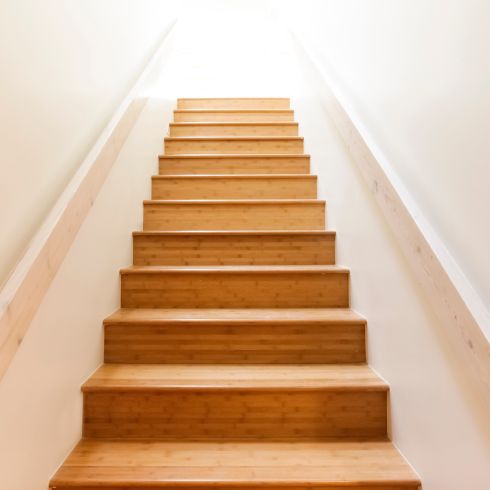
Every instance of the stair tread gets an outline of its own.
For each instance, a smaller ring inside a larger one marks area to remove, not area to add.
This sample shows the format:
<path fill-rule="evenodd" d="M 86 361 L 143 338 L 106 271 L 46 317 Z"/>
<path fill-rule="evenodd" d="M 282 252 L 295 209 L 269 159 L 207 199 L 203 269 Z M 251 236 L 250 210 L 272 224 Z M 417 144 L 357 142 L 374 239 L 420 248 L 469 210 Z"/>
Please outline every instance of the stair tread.
<path fill-rule="evenodd" d="M 192 199 L 184 200 L 150 200 L 143 200 L 143 204 L 242 204 L 286 204 L 325 204 L 326 200 L 316 199 L 204 199 L 206 200 L 200 199 L 196 200 Z"/>
<path fill-rule="evenodd" d="M 276 96 L 268 97 L 252 97 L 254 96 L 245 97 L 239 96 L 241 97 L 181 97 L 177 98 L 177 103 L 184 101 L 230 101 L 239 100 L 248 101 L 252 100 L 269 101 L 269 100 L 276 101 L 290 101 L 290 97 L 280 97 Z"/>
<path fill-rule="evenodd" d="M 190 109 L 195 108 L 258 108 L 256 109 L 262 108 L 266 109 L 271 108 L 277 108 L 286 109 L 290 108 L 290 99 L 282 97 L 234 97 L 204 98 L 201 97 L 197 98 L 177 98 L 177 109 L 186 108 Z"/>
<path fill-rule="evenodd" d="M 122 308 L 117 310 L 103 322 L 107 325 L 116 325 L 137 323 L 142 324 L 157 324 L 169 322 L 198 323 L 248 323 L 258 322 L 263 323 L 289 323 L 308 322 L 360 324 L 366 324 L 366 319 L 353 310 L 348 308 L 293 308 L 289 309 L 271 308 L 255 309 L 251 308 L 239 309 L 208 309 L 204 308 L 186 309 L 164 309 Z"/>
<path fill-rule="evenodd" d="M 360 483 L 386 485 L 390 483 L 415 488 L 420 481 L 391 442 L 385 441 L 364 442 L 360 441 L 338 442 L 334 441 L 308 442 L 175 442 L 82 439 L 51 481 L 51 486 L 80 485 L 84 484 L 107 486 L 111 484 L 124 485 L 152 485 L 164 487 L 177 484 L 208 485 L 244 484 L 261 485 L 315 483 L 357 487 Z"/>
<path fill-rule="evenodd" d="M 388 385 L 366 364 L 313 365 L 301 364 L 276 365 L 264 364 L 259 365 L 225 364 L 203 365 L 178 364 L 104 364 L 85 382 L 82 389 L 88 391 L 106 389 L 174 389 L 178 388 L 267 389 L 282 388 L 300 390 L 306 389 L 361 390 L 388 390 Z"/>
<path fill-rule="evenodd" d="M 186 235 L 190 235 L 194 236 L 199 235 L 210 235 L 214 236 L 219 235 L 300 235 L 312 235 L 329 236 L 336 235 L 336 232 L 331 230 L 187 230 L 166 231 L 164 230 L 150 230 L 146 231 L 134 231 L 133 235 L 163 236 L 174 235 L 181 236 Z"/>
<path fill-rule="evenodd" d="M 346 323 L 350 324 L 354 323 L 365 324 L 365 318 L 353 310 L 348 308 L 283 308 L 270 308 L 256 309 L 252 308 L 236 309 L 215 309 L 197 308 L 193 309 L 163 308 L 148 309 L 140 308 L 122 308 L 117 310 L 104 321 L 105 325 L 130 323 L 147 324 L 156 324 L 164 322 L 212 322 L 235 323 L 252 322 L 268 323 L 287 322 L 294 323 L 299 322 Z"/>
<path fill-rule="evenodd" d="M 200 108 L 184 109 L 182 108 L 174 110 L 174 113 L 191 113 L 189 112 L 205 113 L 209 112 L 214 113 L 222 112 L 231 113 L 292 113 L 295 111 L 292 109 L 277 109 L 269 108 L 271 109 L 263 108 L 247 108 L 243 109 L 225 108 L 218 109 L 214 108 Z"/>
<path fill-rule="evenodd" d="M 164 141 L 189 141 L 187 140 L 196 141 L 204 140 L 207 141 L 228 141 L 232 140 L 249 141 L 258 140 L 262 141 L 273 140 L 278 140 L 282 141 L 291 140 L 299 140 L 303 141 L 305 139 L 300 136 L 166 136 Z"/>
<path fill-rule="evenodd" d="M 310 174 L 191 174 L 193 175 L 185 174 L 173 174 L 171 175 L 153 175 L 152 179 L 168 180 L 177 179 L 222 179 L 224 178 L 232 180 L 249 179 L 261 179 L 265 180 L 276 179 L 290 179 L 299 180 L 304 179 L 317 180 L 317 176 Z"/>
<path fill-rule="evenodd" d="M 133 266 L 135 265 L 121 269 L 121 274 L 154 273 L 171 272 L 194 273 L 198 272 L 239 273 L 268 273 L 272 272 L 289 274 L 293 272 L 316 273 L 348 273 L 349 269 L 341 266 L 333 265 L 217 265 L 195 266 Z"/>
<path fill-rule="evenodd" d="M 304 158 L 309 159 L 311 156 L 308 154 L 303 153 L 293 154 L 262 154 L 258 153 L 254 154 L 231 154 L 225 153 L 207 154 L 203 154 L 194 153 L 190 154 L 183 154 L 173 155 L 163 154 L 159 155 L 159 159 L 211 159 L 226 158 L 249 159 L 257 159 L 280 158 L 284 159 L 299 158 Z"/>
<path fill-rule="evenodd" d="M 258 125 L 269 126 L 298 126 L 298 123 L 293 121 L 258 121 L 254 122 L 250 121 L 239 121 L 235 122 L 227 121 L 188 121 L 186 122 L 172 122 L 168 125 L 173 126 L 180 126 L 184 127 L 191 126 L 254 126 Z"/>

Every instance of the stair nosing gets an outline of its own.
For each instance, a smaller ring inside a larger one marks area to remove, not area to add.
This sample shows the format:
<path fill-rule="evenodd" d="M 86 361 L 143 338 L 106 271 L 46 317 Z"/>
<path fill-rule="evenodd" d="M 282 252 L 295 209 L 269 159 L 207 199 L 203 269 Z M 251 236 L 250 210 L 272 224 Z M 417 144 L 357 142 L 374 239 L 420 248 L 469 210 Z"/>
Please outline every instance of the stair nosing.
<path fill-rule="evenodd" d="M 132 487 L 136 489 L 140 488 L 157 489 L 169 488 L 174 490 L 178 487 L 184 489 L 189 487 L 193 489 L 201 488 L 204 489 L 211 488 L 214 490 L 218 487 L 241 489 L 240 488 L 263 490 L 269 488 L 274 489 L 281 487 L 295 489 L 312 487 L 316 490 L 324 489 L 327 490 L 333 488 L 336 490 L 340 487 L 347 489 L 370 488 L 381 489 L 384 487 L 394 488 L 399 487 L 415 488 L 413 487 L 421 484 L 419 479 L 409 480 L 388 479 L 380 480 L 369 479 L 355 480 L 310 480 L 299 482 L 295 480 L 285 479 L 279 479 L 275 480 L 267 479 L 255 479 L 251 481 L 248 479 L 220 479 L 216 478 L 210 479 L 206 477 L 199 481 L 183 479 L 181 478 L 155 482 L 152 480 L 137 480 L 136 484 L 132 479 L 119 479 L 115 483 L 87 487 L 96 489 L 101 488 L 114 488 L 114 486 L 128 488 Z M 68 485 L 75 489 L 80 487 L 77 479 L 74 485 L 71 480 L 59 480 L 53 479 L 50 488 L 64 488 Z M 282 467 L 278 466 L 276 471 L 280 472 Z M 242 468 L 240 465 L 235 468 Z M 180 467 L 184 469 L 188 467 Z"/>
<path fill-rule="evenodd" d="M 230 154 L 226 153 L 208 154 L 205 153 L 201 154 L 187 154 L 186 153 L 174 155 L 162 154 L 158 155 L 160 160 L 165 159 L 181 158 L 186 159 L 218 159 L 222 158 L 225 159 L 229 158 L 231 159 L 235 158 L 246 159 L 271 159 L 275 158 L 284 159 L 296 158 L 307 159 L 311 159 L 311 155 L 302 153 L 294 154 L 286 154 L 282 153 L 274 154 L 262 154 L 258 153 L 252 154 Z"/>
<path fill-rule="evenodd" d="M 108 385 L 84 384 L 81 388 L 82 393 L 105 392 L 154 392 L 197 391 L 224 391 L 229 392 L 233 391 L 248 392 L 279 392 L 283 391 L 292 392 L 310 392 L 314 391 L 329 392 L 389 392 L 389 386 L 380 384 L 378 385 L 365 385 L 361 384 L 345 386 L 345 385 L 336 386 L 320 385 L 291 384 L 277 385 L 250 385 L 204 384 L 170 384 L 164 385 L 126 385 L 120 384 Z"/>
<path fill-rule="evenodd" d="M 272 179 L 303 179 L 316 180 L 318 179 L 317 175 L 311 174 L 180 174 L 162 175 L 153 175 L 150 177 L 154 180 L 169 180 L 178 178 L 185 179 L 224 179 L 222 178 L 231 179 L 245 180 L 248 179 L 259 179 L 263 180 Z"/>
<path fill-rule="evenodd" d="M 175 113 L 183 113 L 196 112 L 200 113 L 213 112 L 244 113 L 294 113 L 294 109 L 277 109 L 251 108 L 247 109 L 241 108 L 224 108 L 220 109 L 214 108 L 190 108 L 188 109 L 181 108 L 172 110 Z"/>
<path fill-rule="evenodd" d="M 169 142 L 174 141 L 178 142 L 195 141 L 233 141 L 237 140 L 242 141 L 253 141 L 257 140 L 264 141 L 286 141 L 290 140 L 299 141 L 303 141 L 305 137 L 299 136 L 167 136 L 163 139 Z"/>
<path fill-rule="evenodd" d="M 299 123 L 295 121 L 237 121 L 236 122 L 230 121 L 190 121 L 174 122 L 176 121 L 168 123 L 170 127 L 206 126 L 210 127 L 213 126 L 299 126 Z"/>
<path fill-rule="evenodd" d="M 148 311 L 162 310 L 175 313 L 187 309 L 143 308 L 119 308 L 103 321 L 104 326 L 127 325 L 133 325 L 135 324 L 149 326 L 153 325 L 188 324 L 222 324 L 227 325 L 231 324 L 235 325 L 256 324 L 281 324 L 322 325 L 334 324 L 351 325 L 367 325 L 367 319 L 351 308 L 324 308 L 325 318 L 272 317 L 268 316 L 252 318 L 248 317 L 242 318 L 236 316 L 228 318 L 222 317 L 214 317 L 208 312 L 217 310 L 218 309 L 206 308 L 195 308 L 189 310 L 200 311 L 202 316 L 198 317 L 183 316 L 171 318 L 144 318 L 144 314 Z M 129 311 L 142 314 L 143 318 L 118 318 L 117 316 L 120 311 Z M 343 310 L 348 311 L 353 314 L 351 318 L 335 318 L 333 315 L 339 310 Z M 237 312 L 241 310 L 251 310 L 246 308 L 226 309 L 224 310 L 232 310 Z M 270 308 L 272 309 L 263 309 L 266 316 L 269 310 L 279 310 Z M 304 308 L 305 312 L 313 309 Z M 291 309 L 296 311 L 302 309 Z M 287 311 L 289 309 L 279 309 Z M 332 316 L 328 317 L 329 312 Z M 262 309 L 253 309 L 259 311 Z"/>
<path fill-rule="evenodd" d="M 162 236 L 173 235 L 177 236 L 190 235 L 194 236 L 201 235 L 209 235 L 213 236 L 226 235 L 238 236 L 243 235 L 299 235 L 297 236 L 306 235 L 335 236 L 337 231 L 331 230 L 177 230 L 173 231 L 159 230 L 140 230 L 132 232 L 133 236 Z"/>
<path fill-rule="evenodd" d="M 103 378 L 97 377 L 97 373 L 106 366 L 129 367 L 132 371 L 144 370 L 153 364 L 129 364 L 125 363 L 117 364 L 105 363 L 82 384 L 82 392 L 117 391 L 150 392 L 191 390 L 196 391 L 312 391 L 348 392 L 357 391 L 370 392 L 374 391 L 389 392 L 389 384 L 385 381 L 365 363 L 344 363 L 336 365 L 328 364 L 310 365 L 296 365 L 292 364 L 280 365 L 275 365 L 272 371 L 276 371 L 283 366 L 290 370 L 298 366 L 302 369 L 307 366 L 309 371 L 321 371 L 327 366 L 333 370 L 339 366 L 361 368 L 366 373 L 373 375 L 372 379 L 363 378 L 355 379 L 344 379 L 335 382 L 333 378 L 324 379 L 308 377 L 308 372 L 301 378 L 290 379 L 273 377 L 265 379 L 252 378 L 257 369 L 267 369 L 269 364 L 260 364 L 244 367 L 242 372 L 250 371 L 250 378 L 244 378 L 222 377 L 220 370 L 237 366 L 236 364 L 215 364 L 205 365 L 208 370 L 216 368 L 218 379 L 196 378 L 191 376 L 186 379 L 173 379 L 171 372 L 168 378 L 165 378 L 165 370 L 171 367 L 180 367 L 184 368 L 187 364 L 175 364 L 161 368 L 161 378 L 124 378 L 124 373 L 119 377 Z M 199 366 L 193 366 L 193 371 L 197 370 Z"/>
<path fill-rule="evenodd" d="M 216 100 L 220 101 L 225 100 L 285 100 L 290 101 L 290 97 L 282 96 L 257 96 L 239 97 L 235 97 L 230 96 L 226 97 L 178 97 L 176 102 L 183 101 L 191 101 L 202 100 L 207 101 L 212 100 Z"/>
<path fill-rule="evenodd" d="M 326 201 L 321 199 L 206 199 L 168 200 L 150 200 L 143 200 L 143 204 L 159 204 L 163 205 L 180 204 L 234 204 L 247 204 L 251 205 L 258 204 L 326 204 Z"/>
<path fill-rule="evenodd" d="M 154 265 L 148 266 L 133 266 L 135 265 L 120 269 L 120 274 L 124 275 L 139 274 L 143 273 L 150 274 L 171 273 L 180 274 L 201 274 L 233 274 L 237 273 L 260 274 L 324 274 L 328 273 L 333 274 L 349 274 L 351 270 L 343 266 L 333 265 L 289 266 L 287 265 L 267 266 L 248 266 L 240 265 L 214 266 L 158 266 Z"/>

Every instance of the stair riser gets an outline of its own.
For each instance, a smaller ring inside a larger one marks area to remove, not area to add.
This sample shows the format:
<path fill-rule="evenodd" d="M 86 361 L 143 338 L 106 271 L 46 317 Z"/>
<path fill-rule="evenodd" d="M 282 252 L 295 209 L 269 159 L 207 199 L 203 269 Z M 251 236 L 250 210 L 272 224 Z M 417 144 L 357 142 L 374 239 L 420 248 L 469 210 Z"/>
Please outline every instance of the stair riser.
<path fill-rule="evenodd" d="M 147 231 L 210 230 L 325 230 L 325 204 L 321 202 L 312 202 L 310 203 L 260 203 L 256 204 L 240 203 L 145 203 L 143 229 Z"/>
<path fill-rule="evenodd" d="M 213 98 L 198 98 L 196 99 L 177 99 L 177 109 L 236 109 L 240 110 L 245 109 L 262 109 L 266 110 L 283 109 L 290 109 L 290 102 L 288 98 Z"/>
<path fill-rule="evenodd" d="M 270 235 L 225 235 L 178 236 L 166 236 L 134 235 L 133 240 L 133 265 L 331 265 L 335 264 L 335 235 L 288 235 L 284 236 Z"/>
<path fill-rule="evenodd" d="M 172 391 L 149 390 L 133 391 L 123 389 L 85 392 L 84 397 L 84 437 L 137 438 L 210 440 L 221 439 L 303 439 L 333 437 L 386 437 L 386 423 L 387 401 L 386 391 L 356 390 L 352 391 L 275 389 L 271 390 L 225 390 L 197 389 L 191 387 Z"/>
<path fill-rule="evenodd" d="M 152 178 L 152 199 L 172 199 L 176 200 L 201 199 L 315 199 L 317 195 L 317 181 L 313 178 L 304 176 L 291 178 L 278 177 L 260 178 L 241 178 L 218 177 L 210 178 L 206 177 L 196 178 Z"/>
<path fill-rule="evenodd" d="M 273 307 L 282 308 L 349 307 L 349 276 L 347 272 L 320 273 L 314 272 L 265 273 L 207 272 L 190 272 L 182 273 L 163 272 L 159 273 L 139 273 L 121 274 L 121 306 L 125 308 L 262 308 Z"/>
<path fill-rule="evenodd" d="M 307 174 L 310 172 L 310 164 L 309 157 L 267 158 L 242 158 L 238 157 L 220 158 L 214 158 L 210 157 L 202 158 L 197 157 L 193 158 L 180 158 L 177 156 L 170 158 L 160 159 L 159 172 L 162 175 L 229 174 Z"/>
<path fill-rule="evenodd" d="M 135 235 L 133 239 L 133 265 L 331 265 L 335 264 L 335 235 L 225 235 L 218 235 L 189 235 L 181 236 L 169 235 L 165 236 Z"/>
<path fill-rule="evenodd" d="M 272 325 L 268 324 L 260 325 L 222 325 L 188 323 L 175 325 L 153 326 L 136 324 L 128 325 L 109 325 L 105 327 L 105 362 L 115 363 L 172 364 L 317 364 L 340 363 L 365 363 L 365 326 L 358 324 L 349 325 L 293 324 Z"/>
<path fill-rule="evenodd" d="M 298 136 L 298 126 L 295 122 L 290 124 L 255 124 L 237 125 L 229 124 L 209 125 L 205 124 L 179 125 L 170 125 L 169 135 L 172 137 L 181 137 L 192 136 L 196 137 L 203 136 L 291 136 Z"/>
<path fill-rule="evenodd" d="M 164 144 L 164 151 L 167 155 L 190 154 L 299 154 L 303 153 L 303 140 L 291 138 L 285 139 L 231 139 L 212 140 L 200 139 L 183 139 L 179 140 L 166 138 Z"/>
<path fill-rule="evenodd" d="M 174 121 L 177 122 L 294 122 L 294 112 L 291 110 L 282 110 L 280 111 L 259 111 L 255 112 L 239 111 L 174 111 Z"/>

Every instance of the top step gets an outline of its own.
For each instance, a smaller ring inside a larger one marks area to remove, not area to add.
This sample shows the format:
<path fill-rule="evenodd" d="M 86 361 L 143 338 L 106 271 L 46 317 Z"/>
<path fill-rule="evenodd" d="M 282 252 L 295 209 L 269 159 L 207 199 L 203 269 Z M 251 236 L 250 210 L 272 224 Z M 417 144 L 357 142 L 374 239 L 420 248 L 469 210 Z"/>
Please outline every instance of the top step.
<path fill-rule="evenodd" d="M 290 122 L 294 121 L 294 111 L 289 109 L 284 110 L 272 109 L 183 109 L 179 110 L 174 110 L 174 122 L 265 122 Z"/>
<path fill-rule="evenodd" d="M 290 98 L 179 98 L 177 101 L 177 109 L 290 109 Z"/>

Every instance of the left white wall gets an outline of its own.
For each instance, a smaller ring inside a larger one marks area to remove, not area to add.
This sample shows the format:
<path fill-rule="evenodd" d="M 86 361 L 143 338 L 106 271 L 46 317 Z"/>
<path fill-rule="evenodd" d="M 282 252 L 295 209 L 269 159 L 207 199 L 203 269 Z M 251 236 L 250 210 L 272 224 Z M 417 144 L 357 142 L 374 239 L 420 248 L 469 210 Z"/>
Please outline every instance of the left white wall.
<path fill-rule="evenodd" d="M 0 144 L 2 151 L 0 170 L 0 285 L 5 281 L 32 237 L 160 43 L 175 15 L 174 2 L 165 0 L 90 0 L 62 1 L 11 0 L 0 2 Z M 165 99 L 149 101 L 143 110 L 41 305 L 0 386 L 0 488 L 12 490 L 46 490 L 49 479 L 81 434 L 82 399 L 79 386 L 102 361 L 102 319 L 119 306 L 118 269 L 131 263 L 131 231 L 141 228 L 142 211 L 141 201 L 149 196 L 150 175 L 156 172 L 157 156 L 162 150 L 162 140 L 174 103 Z"/>
<path fill-rule="evenodd" d="M 119 269 L 132 263 L 131 231 L 142 228 L 142 201 L 150 196 L 150 175 L 157 173 L 157 156 L 162 150 L 162 142 L 175 102 L 163 99 L 150 99 L 143 110 L 46 295 L 31 325 L 8 370 L 0 382 L 0 488 L 12 490 L 46 490 L 49 479 L 81 436 L 82 402 L 80 386 L 102 362 L 103 329 L 101 321 L 119 306 Z"/>
<path fill-rule="evenodd" d="M 2 162 L 0 166 L 0 234 L 2 238 L 0 260 L 0 285 L 4 283 L 48 212 L 157 47 L 162 35 L 174 17 L 176 1 L 172 0 L 76 0 L 68 2 L 64 0 L 7 0 L 0 2 L 0 144 L 2 151 Z"/>

